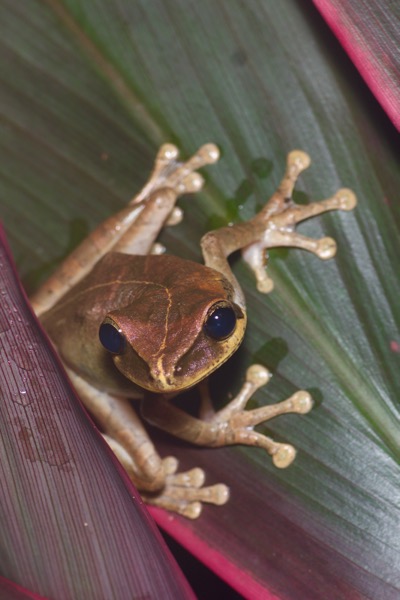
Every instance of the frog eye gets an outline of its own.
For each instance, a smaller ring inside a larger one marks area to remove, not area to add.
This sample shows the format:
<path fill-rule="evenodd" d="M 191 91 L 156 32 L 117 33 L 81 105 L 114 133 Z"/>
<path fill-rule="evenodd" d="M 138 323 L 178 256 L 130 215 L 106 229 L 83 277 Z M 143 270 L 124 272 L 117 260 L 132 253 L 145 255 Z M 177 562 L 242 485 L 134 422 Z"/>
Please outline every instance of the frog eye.
<path fill-rule="evenodd" d="M 204 324 L 205 333 L 210 337 L 216 340 L 221 340 L 225 339 L 231 335 L 235 329 L 236 325 L 236 316 L 235 312 L 231 306 L 225 306 L 217 305 L 217 307 L 211 310 Z"/>
<path fill-rule="evenodd" d="M 115 354 L 121 354 L 125 347 L 125 338 L 122 332 L 118 327 L 114 325 L 109 322 L 103 322 L 99 329 L 99 338 L 101 343 L 108 352 Z"/>

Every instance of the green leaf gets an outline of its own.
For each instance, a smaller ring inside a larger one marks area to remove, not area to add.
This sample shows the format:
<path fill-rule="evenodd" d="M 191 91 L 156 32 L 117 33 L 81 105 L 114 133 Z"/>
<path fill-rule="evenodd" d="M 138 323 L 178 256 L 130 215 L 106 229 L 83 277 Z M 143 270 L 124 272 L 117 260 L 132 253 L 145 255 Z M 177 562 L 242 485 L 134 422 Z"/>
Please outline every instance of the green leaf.
<path fill-rule="evenodd" d="M 274 470 L 268 457 L 257 449 L 196 450 L 170 440 L 161 442 L 166 452 L 178 454 L 183 466 L 204 465 L 211 481 L 224 481 L 231 486 L 231 502 L 224 508 L 207 508 L 197 524 L 156 515 L 182 542 L 241 591 L 267 589 L 284 598 L 398 597 L 399 589 L 397 569 L 399 546 L 399 364 L 400 360 L 398 256 L 400 210 L 395 198 L 400 182 L 397 134 L 313 6 L 293 0 L 252 0 L 248 2 L 141 1 L 67 0 L 31 1 L 28 12 L 19 3 L 3 0 L 1 7 L 1 161 L 0 166 L 1 210 L 23 278 L 32 290 L 83 233 L 82 220 L 90 228 L 132 196 L 144 180 L 160 142 L 176 141 L 186 155 L 208 140 L 219 144 L 223 155 L 219 164 L 206 170 L 206 193 L 183 201 L 185 222 L 162 235 L 169 251 L 200 260 L 199 239 L 209 226 L 250 217 L 273 191 L 282 175 L 286 152 L 296 147 L 305 149 L 315 161 L 301 179 L 296 197 L 302 202 L 331 195 L 339 186 L 352 187 L 360 200 L 355 213 L 329 214 L 302 226 L 302 232 L 317 237 L 329 234 L 338 241 L 337 258 L 325 263 L 300 251 L 271 252 L 270 270 L 276 289 L 267 297 L 256 292 L 253 278 L 239 259 L 234 268 L 246 291 L 250 324 L 243 348 L 214 380 L 215 403 L 223 402 L 241 384 L 246 366 L 256 360 L 274 368 L 274 379 L 254 398 L 254 405 L 281 400 L 300 388 L 311 390 L 318 404 L 308 416 L 284 416 L 260 429 L 293 444 L 300 450 L 293 466 L 284 471 Z"/>

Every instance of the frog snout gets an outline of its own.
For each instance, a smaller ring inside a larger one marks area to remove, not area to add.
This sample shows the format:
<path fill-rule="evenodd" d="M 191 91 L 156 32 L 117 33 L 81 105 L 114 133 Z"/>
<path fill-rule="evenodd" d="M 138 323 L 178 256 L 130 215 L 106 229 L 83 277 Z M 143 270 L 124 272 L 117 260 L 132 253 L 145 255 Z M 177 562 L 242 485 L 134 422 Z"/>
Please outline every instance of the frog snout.
<path fill-rule="evenodd" d="M 176 388 L 176 384 L 173 371 L 171 372 L 165 371 L 159 364 L 150 369 L 150 377 L 153 383 L 154 388 L 160 391 L 174 391 Z"/>

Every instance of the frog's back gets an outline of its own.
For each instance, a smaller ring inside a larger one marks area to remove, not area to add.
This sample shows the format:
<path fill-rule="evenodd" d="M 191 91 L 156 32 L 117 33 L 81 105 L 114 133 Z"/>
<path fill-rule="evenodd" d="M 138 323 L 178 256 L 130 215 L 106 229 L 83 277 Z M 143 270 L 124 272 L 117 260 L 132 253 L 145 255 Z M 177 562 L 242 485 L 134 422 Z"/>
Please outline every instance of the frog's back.
<path fill-rule="evenodd" d="M 195 296 L 200 293 L 214 296 L 218 296 L 227 292 L 230 287 L 223 275 L 212 269 L 198 263 L 170 255 L 130 255 L 114 252 L 106 255 L 96 264 L 92 271 L 75 286 L 65 294 L 55 306 L 43 315 L 43 322 L 48 321 L 49 316 L 61 311 L 64 315 L 84 311 L 88 317 L 87 310 L 94 314 L 98 311 L 103 315 L 110 310 L 114 310 L 132 303 L 132 296 L 136 297 L 141 290 L 153 288 L 167 291 L 175 296 L 180 292 L 185 292 L 185 302 L 189 301 L 189 297 Z"/>

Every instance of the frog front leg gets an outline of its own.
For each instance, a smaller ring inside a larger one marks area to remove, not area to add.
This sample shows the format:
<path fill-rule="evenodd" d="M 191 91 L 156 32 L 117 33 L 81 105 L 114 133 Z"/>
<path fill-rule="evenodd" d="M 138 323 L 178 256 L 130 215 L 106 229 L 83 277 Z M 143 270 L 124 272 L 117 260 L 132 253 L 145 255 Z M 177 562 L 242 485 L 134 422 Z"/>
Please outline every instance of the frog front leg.
<path fill-rule="evenodd" d="M 140 492 L 145 502 L 180 514 L 188 518 L 195 519 L 200 515 L 203 503 L 218 505 L 226 504 L 230 492 L 225 484 L 217 484 L 204 487 L 205 475 L 203 469 L 195 468 L 185 472 L 177 472 L 178 462 L 176 458 L 170 456 L 165 458 L 159 456 L 130 400 L 98 390 L 69 369 L 68 374 L 78 394 L 102 431 L 104 438 Z"/>
<path fill-rule="evenodd" d="M 235 300 L 244 310 L 245 299 L 239 284 L 231 270 L 227 259 L 232 252 L 241 249 L 245 260 L 256 274 L 258 290 L 265 293 L 272 290 L 273 284 L 265 271 L 266 249 L 277 246 L 289 246 L 305 249 L 312 252 L 322 259 L 332 258 L 336 251 L 336 243 L 330 238 L 315 240 L 298 234 L 294 229 L 298 222 L 330 210 L 351 210 L 356 204 L 356 198 L 352 190 L 342 189 L 329 199 L 304 206 L 295 205 L 291 197 L 298 174 L 310 164 L 309 155 L 300 151 L 293 151 L 288 156 L 286 171 L 278 188 L 262 210 L 250 221 L 223 228 L 206 234 L 202 240 L 202 249 L 206 265 L 222 273 L 232 285 L 235 293 Z M 196 444 L 210 446 L 241 444 L 264 448 L 272 457 L 275 465 L 282 468 L 288 466 L 295 456 L 295 449 L 289 444 L 280 444 L 254 430 L 255 426 L 281 414 L 290 412 L 304 414 L 312 408 L 312 399 L 306 391 L 300 390 L 283 402 L 247 411 L 245 407 L 253 392 L 268 381 L 268 372 L 258 365 L 254 365 L 247 371 L 247 380 L 238 396 L 219 412 L 210 415 L 204 420 L 193 418 L 161 398 L 142 406 L 143 416 L 153 424 L 179 437 Z"/>
<path fill-rule="evenodd" d="M 309 393 L 303 390 L 298 391 L 285 401 L 251 410 L 245 410 L 247 403 L 258 389 L 268 383 L 270 376 L 269 371 L 260 365 L 253 365 L 247 370 L 246 380 L 237 396 L 223 408 L 218 411 L 214 411 L 208 407 L 206 416 L 203 420 L 193 417 L 171 403 L 168 399 L 161 397 L 153 397 L 150 403 L 142 403 L 142 415 L 150 423 L 180 438 L 197 445 L 211 447 L 220 447 L 232 445 L 244 445 L 258 447 L 264 449 L 272 458 L 274 465 L 279 468 L 287 468 L 293 461 L 296 454 L 295 448 L 291 444 L 277 442 L 269 437 L 254 430 L 254 427 L 280 415 L 289 413 L 304 414 L 311 410 L 313 402 Z"/>

